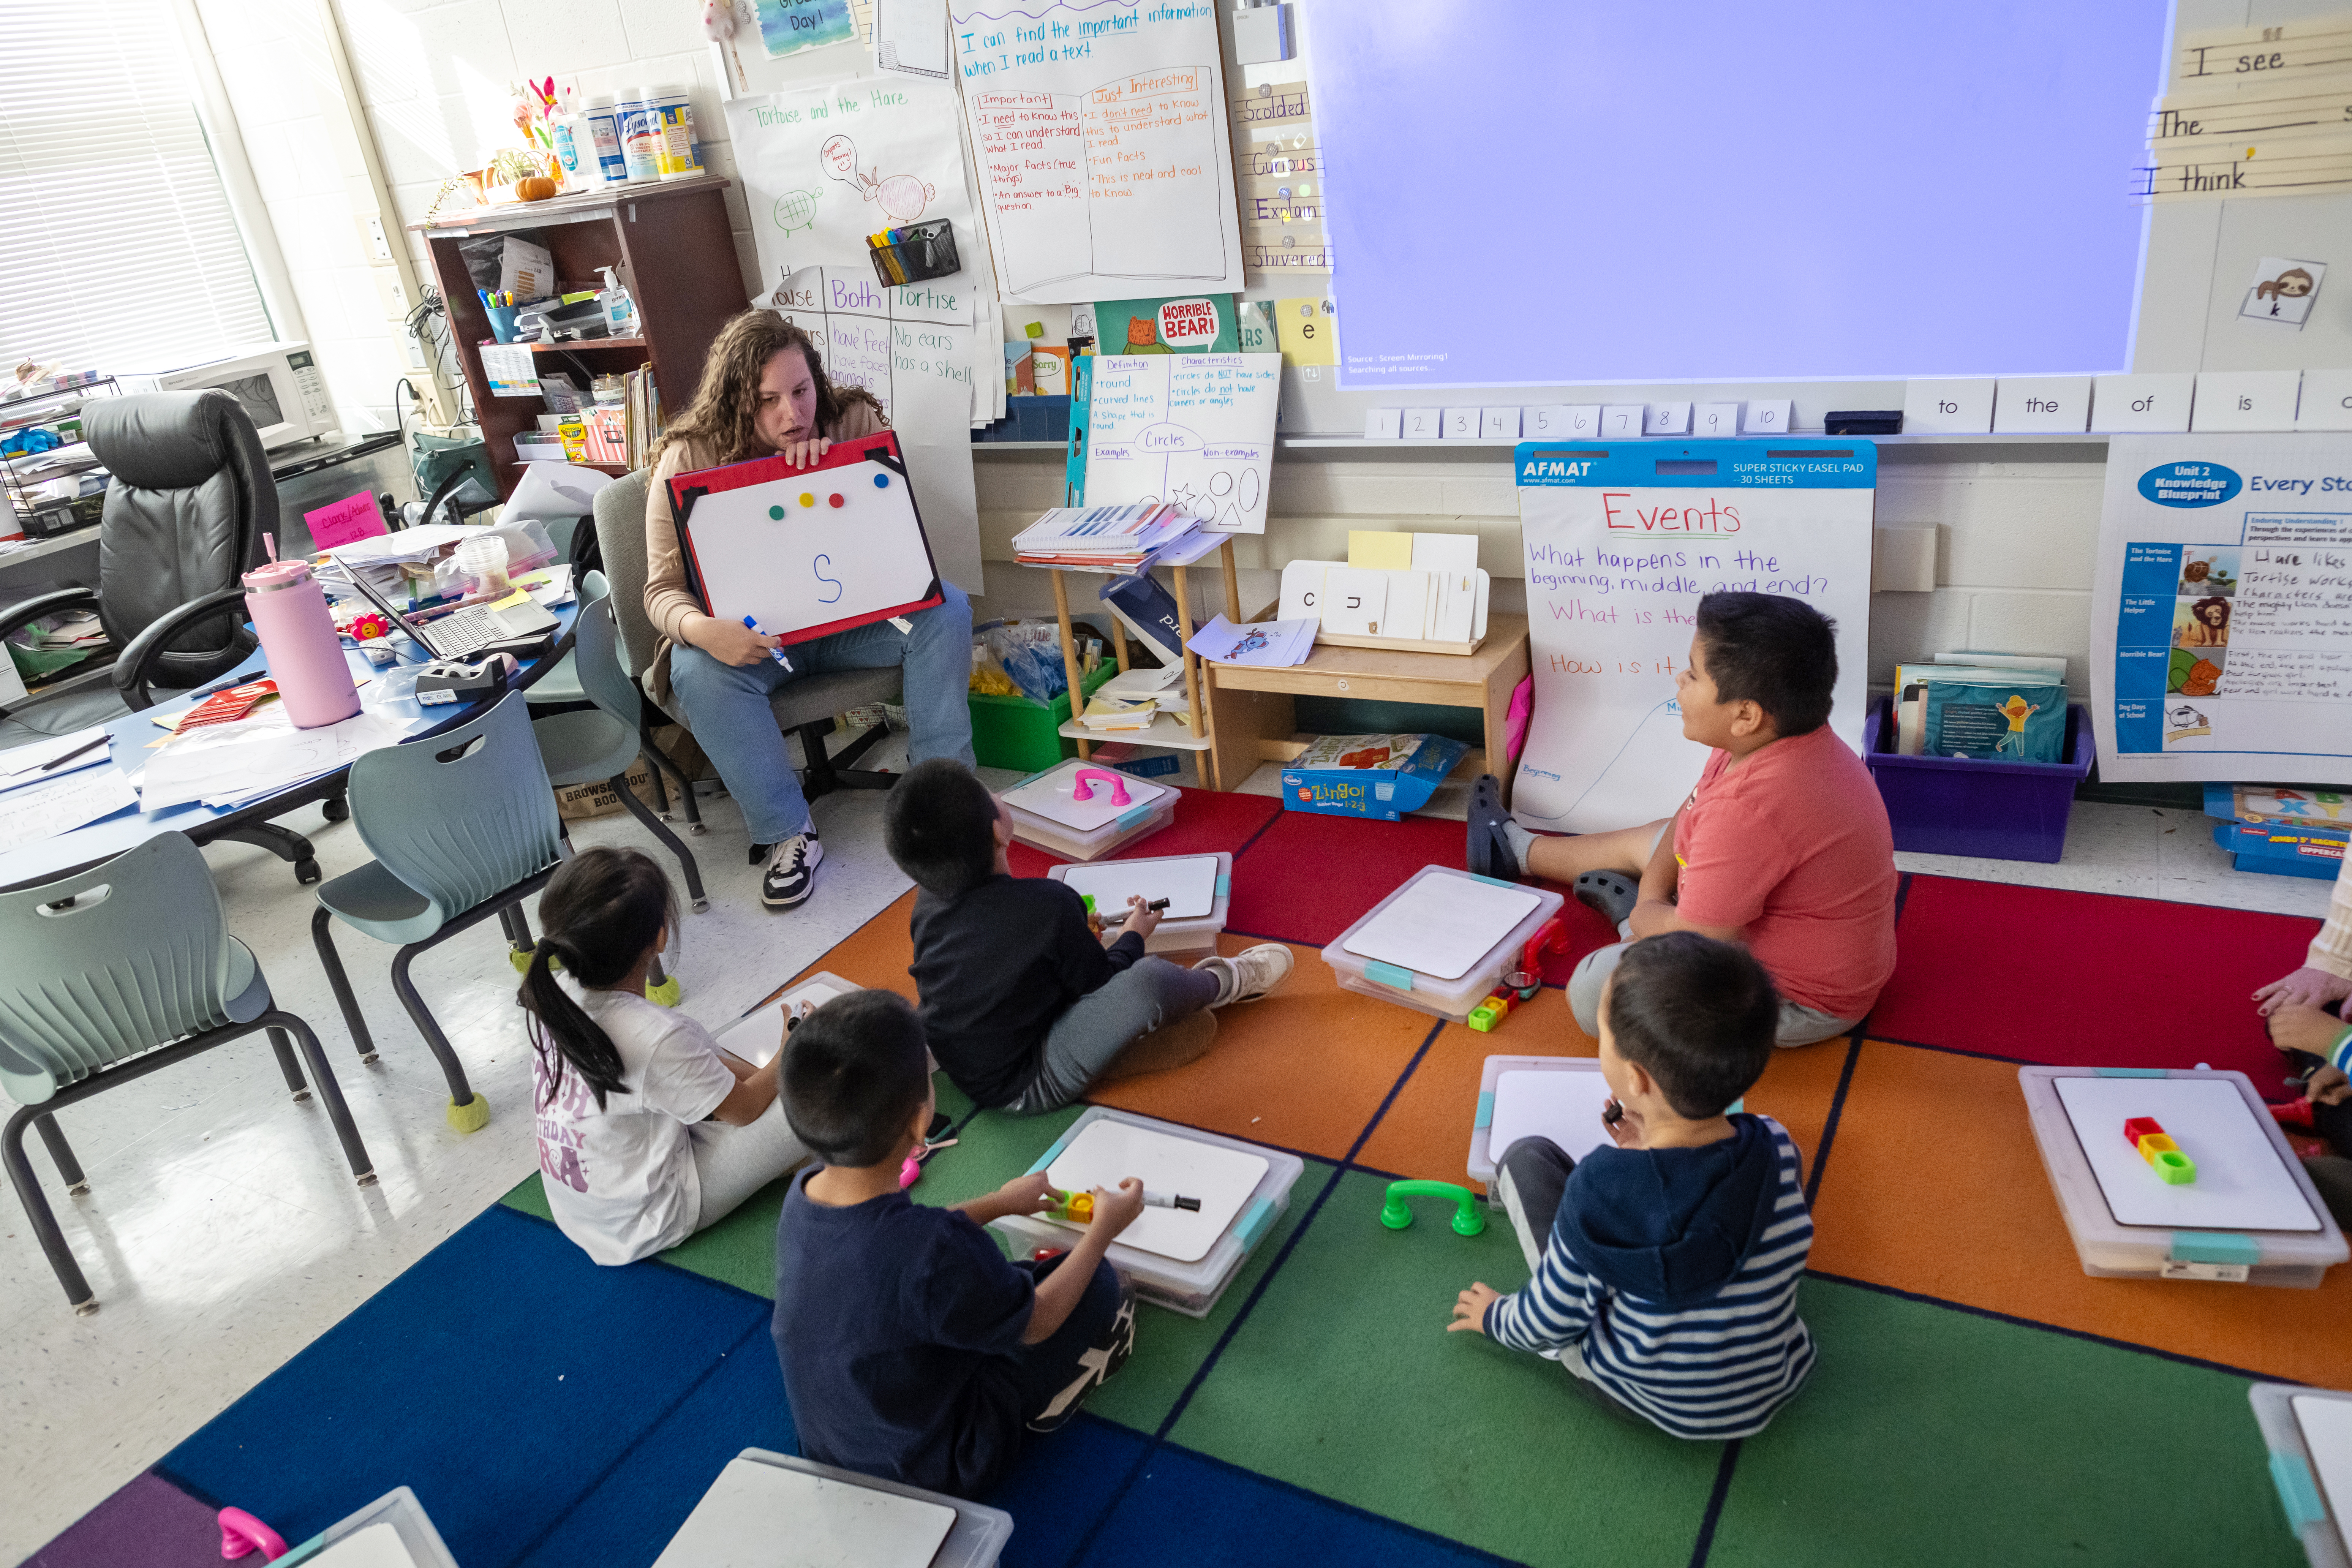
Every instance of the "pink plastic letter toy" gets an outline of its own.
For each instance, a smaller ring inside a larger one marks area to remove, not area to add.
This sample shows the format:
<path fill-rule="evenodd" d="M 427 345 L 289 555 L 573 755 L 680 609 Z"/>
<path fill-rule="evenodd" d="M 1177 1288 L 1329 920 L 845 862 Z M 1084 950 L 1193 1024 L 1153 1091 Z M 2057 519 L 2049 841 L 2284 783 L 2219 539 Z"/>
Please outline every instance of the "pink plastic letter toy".
<path fill-rule="evenodd" d="M 1092 799 L 1093 790 L 1090 779 L 1098 778 L 1109 783 L 1112 790 L 1111 799 L 1114 805 L 1129 805 L 1129 795 L 1121 774 L 1098 768 L 1080 768 L 1075 775 L 1073 800 L 1083 802 Z"/>
<path fill-rule="evenodd" d="M 278 1534 L 256 1517 L 239 1509 L 230 1507 L 220 1510 L 218 1521 L 222 1534 L 221 1553 L 224 1559 L 239 1559 L 258 1552 L 266 1561 L 273 1561 L 288 1552 L 289 1547 Z"/>

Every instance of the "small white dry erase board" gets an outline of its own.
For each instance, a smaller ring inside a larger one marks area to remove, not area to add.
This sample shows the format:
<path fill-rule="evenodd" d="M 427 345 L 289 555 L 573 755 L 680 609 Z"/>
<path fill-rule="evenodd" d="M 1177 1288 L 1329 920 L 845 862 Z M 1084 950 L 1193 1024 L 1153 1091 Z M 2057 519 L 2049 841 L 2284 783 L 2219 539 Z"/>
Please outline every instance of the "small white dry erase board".
<path fill-rule="evenodd" d="M 2352 1256 L 2303 1167 L 2243 1074 L 2234 1072 L 2027 1067 L 2019 1073 L 2035 1140 L 2085 1273 L 2097 1277 L 2158 1278 L 2316 1288 L 2327 1268 Z M 2154 1117 L 2196 1165 L 2195 1181 L 2177 1185 L 2164 1183 L 2124 1135 L 2124 1123 L 2137 1117 Z"/>
<path fill-rule="evenodd" d="M 983 1568 L 996 1562 L 1013 1521 L 1001 1510 L 772 1452 L 749 1448 L 730 1461 L 658 1559 L 654 1568 Z"/>
<path fill-rule="evenodd" d="M 1429 867 L 1422 868 L 1320 952 L 1342 988 L 1459 1022 L 1500 984 L 1503 975 L 1517 968 L 1526 942 L 1565 904 L 1562 893 L 1483 879 L 1452 868 Z"/>
<path fill-rule="evenodd" d="M 802 1016 L 837 996 L 848 994 L 862 988 L 826 972 L 811 974 L 772 1002 L 715 1032 L 714 1038 L 731 1053 L 756 1067 L 763 1067 L 780 1052 L 784 1036 L 783 1020 L 787 1014 Z"/>
<path fill-rule="evenodd" d="M 294 1547 L 278 1561 L 292 1568 L 300 1563 L 301 1568 L 457 1568 L 456 1563 L 410 1488 L 399 1487 Z"/>
<path fill-rule="evenodd" d="M 1343 951 L 1368 961 L 1391 964 L 1443 980 L 1458 980 L 1466 974 L 1542 902 L 1538 891 L 1464 874 L 1431 876 L 1427 868 L 1342 941 Z"/>
<path fill-rule="evenodd" d="M 1172 793 L 1167 788 L 1097 764 L 1070 760 L 1013 788 L 1002 797 L 1008 805 L 1080 835 L 1108 826 Z M 1085 784 L 1088 798 L 1077 799 L 1080 772 L 1088 774 Z"/>
<path fill-rule="evenodd" d="M 1469 1149 L 1467 1174 L 1492 1189 L 1501 1155 L 1520 1137 L 1548 1136 L 1578 1162 L 1611 1142 L 1600 1114 L 1612 1097 L 1594 1058 L 1499 1056 L 1486 1058 Z"/>
<path fill-rule="evenodd" d="M 1195 1320 L 1207 1316 L 1241 1271 L 1251 1253 L 1270 1233 L 1287 1208 L 1292 1191 L 1305 1172 L 1301 1157 L 1218 1134 L 1172 1125 L 1103 1106 L 1088 1108 L 1030 1167 L 1067 1190 L 1063 1175 L 1068 1153 L 1082 1142 L 1102 1138 L 1101 1128 L 1121 1132 L 1145 1132 L 1196 1147 L 1181 1160 L 1198 1163 L 1223 1154 L 1255 1163 L 1260 1173 L 1233 1217 L 1219 1229 L 1206 1253 L 1189 1262 L 1131 1243 L 1152 1238 L 1144 1226 L 1150 1221 L 1183 1212 L 1151 1209 L 1108 1248 L 1107 1259 L 1130 1279 L 1140 1300 Z M 1075 1227 L 1034 1215 L 1013 1215 L 992 1222 L 1021 1258 L 1035 1249 L 1066 1250 L 1075 1240 Z M 1159 1152 L 1144 1150 L 1147 1171 L 1132 1171 L 1150 1187 L 1159 1186 L 1150 1169 L 1179 1183 L 1204 1178 L 1166 1167 Z M 1162 1189 L 1203 1198 L 1203 1214 L 1209 1209 L 1209 1194 L 1178 1185 Z M 1244 1167 L 1238 1161 L 1224 1169 L 1236 1175 Z M 1123 1146 L 1102 1145 L 1121 1159 Z"/>
<path fill-rule="evenodd" d="M 1265 1155 L 1206 1143 L 1174 1131 L 1105 1120 L 1096 1121 L 1061 1151 L 1047 1169 L 1048 1179 L 1061 1190 L 1074 1192 L 1115 1188 L 1119 1181 L 1133 1175 L 1148 1189 L 1201 1199 L 1199 1211 L 1149 1206 L 1119 1237 L 1121 1245 L 1184 1264 L 1202 1260 L 1233 1223 L 1270 1166 Z M 1077 1234 L 1085 1227 L 1064 1224 L 1063 1228 Z"/>
<path fill-rule="evenodd" d="M 1226 922 L 1231 889 L 1231 853 L 1220 852 L 1212 855 L 1155 858 L 1118 859 L 1052 867 L 1045 874 L 1096 900 L 1097 913 L 1108 924 L 1123 920 L 1129 896 L 1139 895 L 1150 901 L 1165 897 L 1171 901 L 1159 924 L 1145 941 L 1148 953 L 1186 953 L 1213 949 Z"/>
<path fill-rule="evenodd" d="M 2258 1383 L 2249 1388 L 2249 1399 L 2268 1452 L 2270 1475 L 2292 1531 L 2299 1538 L 2312 1568 L 2352 1568 L 2352 1540 L 2347 1540 L 2346 1521 L 2352 1517 L 2352 1393 L 2319 1390 L 2294 1384 Z"/>
<path fill-rule="evenodd" d="M 390 1522 L 377 1522 L 365 1527 L 303 1560 L 314 1568 L 417 1568 L 416 1561 Z"/>

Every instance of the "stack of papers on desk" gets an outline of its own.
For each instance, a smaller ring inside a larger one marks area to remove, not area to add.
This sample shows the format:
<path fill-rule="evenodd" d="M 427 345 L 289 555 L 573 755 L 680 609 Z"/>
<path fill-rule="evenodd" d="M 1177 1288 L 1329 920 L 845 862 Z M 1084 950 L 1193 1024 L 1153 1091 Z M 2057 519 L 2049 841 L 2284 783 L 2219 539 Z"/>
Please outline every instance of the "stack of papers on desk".
<path fill-rule="evenodd" d="M 1013 543 L 1018 562 L 1029 564 L 1066 564 L 1130 570 L 1159 550 L 1200 527 L 1197 519 L 1172 504 L 1137 503 L 1129 505 L 1054 509 L 1015 536 Z"/>
<path fill-rule="evenodd" d="M 371 709 L 334 724 L 304 730 L 295 729 L 282 704 L 274 704 L 236 723 L 212 727 L 175 740 L 157 752 L 138 779 L 141 808 L 150 814 L 200 801 L 211 809 L 227 810 L 342 767 L 371 750 L 398 743 L 413 730 L 430 726 L 429 718 L 408 721 Z"/>
<path fill-rule="evenodd" d="M 110 748 L 104 744 L 92 745 L 109 733 L 104 726 L 99 725 L 0 752 L 0 792 L 11 791 L 25 785 L 55 781 L 68 773 L 110 762 Z"/>
<path fill-rule="evenodd" d="M 0 853 L 90 824 L 135 804 L 139 798 L 130 780 L 117 768 L 110 766 L 99 770 L 69 773 L 53 783 L 32 785 L 0 796 Z M 102 759 L 106 753 L 102 749 L 93 754 Z"/>

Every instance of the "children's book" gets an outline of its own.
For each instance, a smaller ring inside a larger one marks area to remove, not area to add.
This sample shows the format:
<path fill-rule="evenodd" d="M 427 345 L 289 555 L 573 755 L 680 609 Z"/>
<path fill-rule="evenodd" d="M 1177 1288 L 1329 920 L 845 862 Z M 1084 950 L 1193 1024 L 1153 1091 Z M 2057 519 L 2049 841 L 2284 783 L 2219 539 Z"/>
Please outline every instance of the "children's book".
<path fill-rule="evenodd" d="M 1895 679 L 1898 750 L 1913 755 L 2053 763 L 2063 760 L 2067 718 L 2066 691 L 2062 680 L 2042 672 L 1952 665 L 1898 665 Z"/>
<path fill-rule="evenodd" d="M 1210 294 L 1098 302 L 1096 306 L 1097 353 L 1109 357 L 1174 353 L 1234 353 L 1243 352 L 1232 294 Z"/>

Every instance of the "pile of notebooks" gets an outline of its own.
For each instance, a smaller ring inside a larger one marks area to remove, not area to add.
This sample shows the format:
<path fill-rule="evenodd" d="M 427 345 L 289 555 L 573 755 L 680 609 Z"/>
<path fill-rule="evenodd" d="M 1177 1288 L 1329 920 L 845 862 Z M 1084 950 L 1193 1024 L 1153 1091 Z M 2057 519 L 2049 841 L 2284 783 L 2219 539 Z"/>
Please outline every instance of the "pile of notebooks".
<path fill-rule="evenodd" d="M 1129 572 L 1143 564 L 1154 552 L 1194 531 L 1200 524 L 1188 511 L 1172 504 L 1136 503 L 1125 505 L 1053 509 L 1013 538 L 1016 560 L 1024 564 L 1077 566 Z"/>

